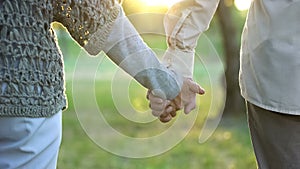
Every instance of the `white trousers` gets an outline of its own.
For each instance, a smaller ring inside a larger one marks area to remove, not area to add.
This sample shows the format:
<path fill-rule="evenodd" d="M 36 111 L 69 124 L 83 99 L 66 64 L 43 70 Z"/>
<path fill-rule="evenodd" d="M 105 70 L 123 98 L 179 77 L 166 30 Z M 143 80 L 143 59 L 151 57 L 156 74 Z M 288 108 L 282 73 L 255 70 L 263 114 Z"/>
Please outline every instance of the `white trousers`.
<path fill-rule="evenodd" d="M 0 169 L 55 169 L 57 162 L 59 147 L 61 142 L 62 124 L 61 116 L 62 112 L 60 112 L 48 118 L 38 118 L 16 117 L 0 117 Z"/>

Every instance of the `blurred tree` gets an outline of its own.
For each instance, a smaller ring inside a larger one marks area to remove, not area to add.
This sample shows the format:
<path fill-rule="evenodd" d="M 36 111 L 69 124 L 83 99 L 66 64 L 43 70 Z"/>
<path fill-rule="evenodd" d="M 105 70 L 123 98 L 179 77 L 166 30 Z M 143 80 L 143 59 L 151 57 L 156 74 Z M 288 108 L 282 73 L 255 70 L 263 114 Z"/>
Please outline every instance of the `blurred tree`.
<path fill-rule="evenodd" d="M 240 115 L 244 114 L 245 110 L 245 104 L 244 100 L 241 96 L 240 91 L 238 79 L 240 59 L 239 60 L 240 40 L 240 33 L 241 27 L 236 23 L 234 18 L 233 11 L 236 10 L 233 5 L 233 0 L 221 0 L 217 10 L 217 14 L 218 20 L 220 24 L 220 28 L 223 38 L 224 53 L 225 57 L 226 66 L 225 75 L 227 86 L 227 94 L 224 112 L 223 116 L 228 116 L 228 115 L 232 116 Z"/>

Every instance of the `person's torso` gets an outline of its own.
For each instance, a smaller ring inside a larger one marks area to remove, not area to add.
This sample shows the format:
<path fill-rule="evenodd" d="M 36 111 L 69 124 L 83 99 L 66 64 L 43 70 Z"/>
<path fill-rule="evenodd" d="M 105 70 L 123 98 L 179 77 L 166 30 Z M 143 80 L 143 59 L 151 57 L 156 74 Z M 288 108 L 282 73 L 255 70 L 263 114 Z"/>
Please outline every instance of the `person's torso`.
<path fill-rule="evenodd" d="M 300 80 L 300 0 L 254 0 L 249 11 L 242 38 L 241 74 L 240 78 L 241 82 L 242 93 L 246 99 L 255 102 L 259 106 L 284 113 L 296 114 L 300 114 L 300 105 L 298 102 L 300 99 L 300 89 L 298 84 Z"/>
<path fill-rule="evenodd" d="M 53 19 L 52 8 L 52 0 L 1 0 L 0 3 L 0 64 L 0 115 L 13 114 L 21 114 L 31 109 L 34 111 L 45 109 L 52 111 L 50 107 L 65 106 L 63 63 L 62 58 L 56 45 L 54 36 L 51 25 Z M 27 114 L 24 116 L 40 116 L 39 112 L 36 114 Z M 42 112 L 47 114 L 52 112 Z"/>

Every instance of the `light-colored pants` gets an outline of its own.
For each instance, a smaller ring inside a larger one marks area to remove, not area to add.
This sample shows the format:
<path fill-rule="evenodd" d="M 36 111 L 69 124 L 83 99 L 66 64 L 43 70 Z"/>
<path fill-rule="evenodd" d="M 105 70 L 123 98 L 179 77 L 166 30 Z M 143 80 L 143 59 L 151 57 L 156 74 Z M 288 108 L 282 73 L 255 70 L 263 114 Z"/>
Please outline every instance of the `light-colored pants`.
<path fill-rule="evenodd" d="M 61 115 L 61 111 L 49 118 L 38 118 L 16 117 L 0 117 L 0 169 L 55 169 L 56 167 L 57 160 L 59 148 L 61 142 L 62 124 Z"/>
<path fill-rule="evenodd" d="M 248 111 L 248 117 L 251 136 L 252 141 L 259 169 L 300 169 L 300 116 L 283 114 L 266 110 L 256 106 L 250 103 L 247 103 Z"/>

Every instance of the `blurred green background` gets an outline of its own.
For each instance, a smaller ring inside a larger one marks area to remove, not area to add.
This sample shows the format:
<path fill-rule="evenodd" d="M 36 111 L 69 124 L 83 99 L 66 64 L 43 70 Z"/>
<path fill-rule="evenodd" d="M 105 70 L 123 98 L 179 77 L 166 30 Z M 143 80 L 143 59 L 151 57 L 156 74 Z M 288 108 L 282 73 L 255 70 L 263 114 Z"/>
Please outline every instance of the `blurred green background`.
<path fill-rule="evenodd" d="M 222 44 L 222 37 L 217 18 L 214 18 L 209 29 L 199 41 L 196 53 L 201 57 L 195 61 L 194 77 L 206 90 L 206 95 L 197 97 L 197 105 L 201 108 L 191 113 L 198 113 L 195 123 L 190 131 L 183 141 L 170 150 L 160 155 L 148 158 L 136 159 L 121 157 L 115 155 L 102 149 L 90 139 L 81 126 L 74 108 L 73 99 L 73 77 L 76 63 L 83 65 L 88 68 L 80 71 L 84 75 L 90 75 L 88 62 L 85 63 L 84 59 L 77 63 L 78 58 L 82 50 L 70 37 L 64 28 L 58 24 L 53 25 L 58 38 L 59 45 L 64 56 L 66 76 L 66 85 L 68 100 L 68 108 L 63 114 L 63 138 L 59 156 L 58 169 L 174 169 L 197 169 L 201 168 L 206 169 L 252 169 L 256 168 L 255 158 L 253 152 L 250 139 L 245 112 L 242 112 L 238 115 L 223 118 L 217 128 L 209 139 L 203 143 L 199 143 L 198 139 L 206 120 L 213 119 L 222 113 L 223 107 L 225 100 L 224 95 L 224 87 L 214 85 L 221 83 L 224 74 L 222 64 L 225 64 L 224 51 Z M 173 123 L 161 124 L 157 120 L 148 124 L 138 124 L 128 120 L 120 115 L 116 107 L 113 99 L 111 95 L 112 78 L 117 66 L 113 63 L 102 53 L 97 57 L 104 57 L 98 69 L 95 82 L 96 86 L 95 91 L 98 105 L 108 123 L 118 131 L 133 137 L 145 137 L 155 135 L 168 129 Z M 125 12 L 139 31 L 158 29 L 160 32 L 162 28 L 162 18 L 156 19 L 160 17 L 149 18 L 145 21 L 139 19 L 137 16 L 145 16 L 145 12 L 160 14 L 166 13 L 167 7 L 147 6 L 138 0 L 125 0 L 123 4 Z M 146 90 L 133 80 L 128 88 L 129 98 L 132 105 L 136 110 L 143 111 L 148 110 L 148 103 L 145 98 Z M 146 43 L 159 55 L 167 48 L 164 35 L 145 33 L 141 35 Z M 246 15 L 246 11 L 240 11 L 233 9 L 233 17 L 235 26 L 240 33 Z M 212 103 L 212 90 L 217 93 L 221 95 Z M 215 59 L 210 59 L 216 52 L 220 60 Z M 118 80 L 119 86 L 125 85 L 126 81 Z M 213 73 L 213 78 L 207 69 L 207 66 Z M 204 63 L 202 57 L 209 61 Z M 211 109 L 216 112 L 208 114 Z M 84 93 L 84 88 L 78 92 Z M 85 83 L 84 76 L 81 82 Z M 86 104 L 90 101 L 85 98 Z M 162 142 L 168 142 L 168 140 L 162 140 Z M 211 43 L 209 47 L 207 42 Z M 210 46 L 214 47 L 212 50 Z"/>

